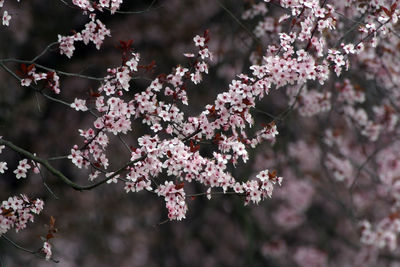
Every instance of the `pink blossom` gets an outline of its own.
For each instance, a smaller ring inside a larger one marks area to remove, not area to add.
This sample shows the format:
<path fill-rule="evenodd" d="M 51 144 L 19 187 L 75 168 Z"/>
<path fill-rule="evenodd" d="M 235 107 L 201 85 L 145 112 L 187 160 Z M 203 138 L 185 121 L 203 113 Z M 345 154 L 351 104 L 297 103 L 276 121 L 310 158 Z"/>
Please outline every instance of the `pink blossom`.
<path fill-rule="evenodd" d="M 0 162 L 0 173 L 4 173 L 8 168 L 7 167 L 7 163 L 5 162 Z"/>
<path fill-rule="evenodd" d="M 43 208 L 43 201 L 39 199 L 33 200 L 28 199 L 24 194 L 19 196 L 9 197 L 8 200 L 3 201 L 0 206 L 0 224 L 0 236 L 5 233 L 12 228 L 15 228 L 16 232 L 26 228 L 28 222 L 31 221 L 33 222 L 34 218 L 31 212 L 37 214 L 41 212 Z"/>
<path fill-rule="evenodd" d="M 89 109 L 86 106 L 86 100 L 82 100 L 82 99 L 75 98 L 74 102 L 70 105 L 73 108 L 77 111 L 86 111 Z"/>
<path fill-rule="evenodd" d="M 49 242 L 44 242 L 42 250 L 45 255 L 45 259 L 48 260 L 51 258 L 52 254 L 51 246 Z"/>
<path fill-rule="evenodd" d="M 9 26 L 9 21 L 11 20 L 11 16 L 9 15 L 7 11 L 4 11 L 3 13 L 2 20 L 2 24 L 5 26 Z"/>

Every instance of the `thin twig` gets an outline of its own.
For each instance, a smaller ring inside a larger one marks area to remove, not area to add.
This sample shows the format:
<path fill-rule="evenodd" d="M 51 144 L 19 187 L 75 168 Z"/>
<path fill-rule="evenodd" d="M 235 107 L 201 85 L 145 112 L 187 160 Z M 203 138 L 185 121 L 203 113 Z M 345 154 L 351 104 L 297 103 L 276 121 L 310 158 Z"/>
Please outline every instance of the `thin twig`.
<path fill-rule="evenodd" d="M 52 161 L 66 159 L 68 158 L 68 155 L 64 156 L 60 156 L 52 157 L 47 159 L 48 161 Z"/>
<path fill-rule="evenodd" d="M 218 0 L 218 2 L 219 6 L 231 16 L 233 20 L 249 34 L 253 40 L 257 42 L 258 44 L 262 45 L 262 42 L 255 36 L 253 32 L 248 29 L 231 11 L 220 1 Z"/>
<path fill-rule="evenodd" d="M 0 237 L 9 243 L 14 247 L 25 252 L 29 253 L 44 259 L 46 257 L 41 253 L 41 249 L 36 250 L 38 251 L 32 251 L 34 250 L 27 249 L 19 245 L 4 235 L 3 235 Z M 55 263 L 59 263 L 59 260 L 55 260 L 55 259 L 51 257 L 51 258 L 49 259 Z"/>
<path fill-rule="evenodd" d="M 147 12 L 151 10 L 154 10 L 159 9 L 163 7 L 163 5 L 158 6 L 153 8 L 154 5 L 157 0 L 153 0 L 147 8 L 143 10 L 135 11 L 118 11 L 120 10 L 115 11 L 115 13 L 120 14 L 141 14 Z M 104 8 L 109 11 L 111 10 L 108 8 Z"/>
<path fill-rule="evenodd" d="M 31 85 L 29 87 L 31 88 L 42 95 L 46 98 L 48 98 L 48 99 L 59 103 L 70 107 L 70 104 L 62 100 L 55 98 L 44 93 L 40 90 Z M 12 76 L 19 81 L 21 81 L 21 78 L 13 72 L 0 60 L 0 66 Z"/>
<path fill-rule="evenodd" d="M 31 61 L 32 63 L 39 59 L 41 57 L 53 46 L 59 43 L 57 42 L 53 42 L 51 43 L 39 54 L 34 58 Z"/>
<path fill-rule="evenodd" d="M 123 143 L 124 147 L 129 151 L 130 154 L 132 152 L 130 147 L 129 146 L 125 141 L 125 139 L 124 141 L 122 137 L 119 133 L 117 136 L 119 140 Z"/>
<path fill-rule="evenodd" d="M 51 173 L 57 177 L 65 183 L 70 186 L 76 190 L 80 191 L 89 190 L 99 186 L 105 183 L 109 180 L 113 179 L 113 178 L 127 169 L 127 167 L 131 166 L 137 162 L 146 159 L 147 155 L 142 156 L 134 161 L 130 161 L 113 173 L 108 177 L 96 183 L 88 185 L 79 185 L 75 183 L 58 170 L 51 165 L 47 160 L 36 156 L 29 152 L 17 146 L 10 142 L 0 138 L 0 144 L 8 147 L 18 153 L 25 156 L 34 161 L 41 164 L 48 169 Z"/>
<path fill-rule="evenodd" d="M 0 63 L 5 63 L 10 62 L 14 63 L 33 64 L 37 67 L 49 71 L 55 72 L 58 74 L 65 75 L 63 76 L 77 77 L 91 80 L 102 81 L 104 80 L 104 77 L 95 77 L 87 75 L 85 75 L 77 73 L 72 73 L 63 71 L 48 67 L 45 66 L 37 63 L 34 63 L 34 61 L 24 60 L 11 58 L 7 58 L 5 59 L 0 59 Z"/>
<path fill-rule="evenodd" d="M 38 168 L 40 177 L 41 177 L 42 181 L 44 186 L 51 195 L 57 200 L 59 200 L 59 198 L 57 196 L 47 184 L 45 181 L 45 179 L 40 168 L 36 162 L 34 162 L 35 167 Z"/>

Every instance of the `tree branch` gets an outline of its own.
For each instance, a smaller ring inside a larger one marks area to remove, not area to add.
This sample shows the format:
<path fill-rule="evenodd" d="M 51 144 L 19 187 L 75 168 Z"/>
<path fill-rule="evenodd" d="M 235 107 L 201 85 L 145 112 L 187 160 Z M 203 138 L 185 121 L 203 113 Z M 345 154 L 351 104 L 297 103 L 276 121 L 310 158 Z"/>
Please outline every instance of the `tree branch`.
<path fill-rule="evenodd" d="M 19 245 L 4 235 L 3 235 L 0 237 L 9 243 L 14 247 L 25 252 L 30 253 L 41 258 L 45 258 L 44 255 L 41 254 L 41 249 L 36 250 L 38 251 L 32 251 L 34 250 L 27 249 Z M 59 260 L 56 260 L 51 257 L 50 260 L 54 262 L 55 263 L 59 263 Z"/>
<path fill-rule="evenodd" d="M 65 175 L 55 168 L 46 160 L 42 158 L 36 156 L 24 149 L 17 146 L 10 142 L 0 138 L 0 145 L 4 145 L 18 153 L 34 161 L 43 165 L 50 172 L 61 180 L 66 184 L 79 191 L 89 190 L 101 185 L 105 183 L 113 178 L 122 172 L 128 167 L 135 163 L 145 159 L 148 155 L 145 155 L 133 161 L 130 161 L 116 171 L 113 172 L 112 175 L 96 183 L 88 185 L 79 185 L 75 183 L 70 179 L 65 176 Z"/>

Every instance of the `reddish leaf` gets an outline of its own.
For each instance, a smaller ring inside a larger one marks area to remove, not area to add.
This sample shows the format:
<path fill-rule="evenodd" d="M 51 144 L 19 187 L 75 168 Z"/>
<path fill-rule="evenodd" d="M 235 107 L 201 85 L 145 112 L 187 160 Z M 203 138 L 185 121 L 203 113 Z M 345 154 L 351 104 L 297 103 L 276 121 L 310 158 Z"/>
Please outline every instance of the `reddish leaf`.
<path fill-rule="evenodd" d="M 35 66 L 36 65 L 32 64 L 28 66 L 27 69 L 28 72 L 32 70 Z"/>
<path fill-rule="evenodd" d="M 26 73 L 27 75 L 27 68 L 26 64 L 22 63 L 21 66 L 22 73 L 25 75 Z"/>
<path fill-rule="evenodd" d="M 386 8 L 382 6 L 381 5 L 381 9 L 385 12 L 387 16 L 391 17 L 392 15 L 391 11 L 390 11 Z"/>
<path fill-rule="evenodd" d="M 268 173 L 269 179 L 273 180 L 274 179 L 276 178 L 276 174 L 277 174 L 276 170 L 272 170 L 274 171 Z"/>
<path fill-rule="evenodd" d="M 214 137 L 214 140 L 212 140 L 216 143 L 220 143 L 218 142 L 220 141 L 224 138 L 222 138 L 220 133 L 216 133 Z"/>
<path fill-rule="evenodd" d="M 247 98 L 246 98 L 242 100 L 242 103 L 246 105 L 251 105 L 252 104 L 250 100 Z"/>
<path fill-rule="evenodd" d="M 46 240 L 48 240 L 55 237 L 54 236 L 52 233 L 48 233 L 46 236 Z"/>
<path fill-rule="evenodd" d="M 209 109 L 207 110 L 211 113 L 209 114 L 214 114 L 215 112 L 215 105 L 214 105 Z"/>
<path fill-rule="evenodd" d="M 190 144 L 190 151 L 193 153 L 199 150 L 200 149 L 200 145 L 196 145 L 196 147 L 191 139 Z"/>
<path fill-rule="evenodd" d="M 394 212 L 394 213 L 389 214 L 389 216 L 388 216 L 390 220 L 394 220 L 399 218 L 400 216 L 400 214 L 398 212 Z"/>
<path fill-rule="evenodd" d="M 50 218 L 49 226 L 52 228 L 54 228 L 55 224 L 55 220 L 56 221 L 54 217 L 52 215 Z"/>
<path fill-rule="evenodd" d="M 156 63 L 153 59 L 153 61 L 151 61 L 151 63 L 147 65 L 139 65 L 138 68 L 140 68 L 144 69 L 148 72 L 149 72 L 155 68 L 156 67 Z"/>
<path fill-rule="evenodd" d="M 93 165 L 98 168 L 102 167 L 101 166 L 101 164 L 97 162 L 94 162 Z"/>
<path fill-rule="evenodd" d="M 133 43 L 133 40 L 131 39 L 127 41 L 119 40 L 120 46 L 117 46 L 117 48 L 125 52 L 129 52 L 127 51 L 131 50 L 131 47 Z"/>
<path fill-rule="evenodd" d="M 396 9 L 397 5 L 397 3 L 396 1 L 393 5 L 392 3 L 391 10 L 392 15 Z"/>
<path fill-rule="evenodd" d="M 175 184 L 175 189 L 178 190 L 183 188 L 184 186 L 184 182 L 181 183 L 176 185 Z"/>
<path fill-rule="evenodd" d="M 2 216 L 8 217 L 13 215 L 13 209 L 6 209 L 2 208 Z"/>
<path fill-rule="evenodd" d="M 97 92 L 93 92 L 93 91 L 90 93 L 91 97 L 95 97 L 96 98 L 101 96 L 101 94 Z"/>

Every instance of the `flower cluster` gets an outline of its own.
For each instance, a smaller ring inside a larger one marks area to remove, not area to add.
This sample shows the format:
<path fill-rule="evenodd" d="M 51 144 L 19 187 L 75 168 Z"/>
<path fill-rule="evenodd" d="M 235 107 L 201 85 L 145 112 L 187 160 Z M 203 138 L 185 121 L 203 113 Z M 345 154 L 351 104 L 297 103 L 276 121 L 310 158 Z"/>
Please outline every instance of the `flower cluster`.
<path fill-rule="evenodd" d="M 75 48 L 74 43 L 77 41 L 83 41 L 87 45 L 90 41 L 94 43 L 97 49 L 101 49 L 100 48 L 106 36 L 110 36 L 110 30 L 106 28 L 106 27 L 100 20 L 96 18 L 95 14 L 90 14 L 91 21 L 85 25 L 85 29 L 80 32 L 76 32 L 74 35 L 66 36 L 58 35 L 58 39 L 60 54 L 65 54 L 68 58 L 72 58 Z M 76 1 L 84 3 L 86 1 Z M 89 1 L 86 2 L 89 3 Z"/>
<path fill-rule="evenodd" d="M 236 185 L 234 188 L 235 192 L 240 193 L 245 192 L 246 196 L 245 204 L 247 204 L 251 201 L 255 203 L 259 203 L 263 199 L 267 197 L 272 197 L 272 193 L 275 185 L 277 182 L 280 186 L 283 178 L 276 175 L 276 171 L 268 172 L 268 170 L 262 171 L 256 176 L 257 180 L 248 181 L 242 185 Z"/>
<path fill-rule="evenodd" d="M 315 90 L 303 90 L 300 95 L 299 98 L 299 113 L 304 116 L 312 116 L 319 113 L 329 111 L 331 108 L 331 101 L 330 103 L 331 93 L 329 92 L 321 93 Z"/>
<path fill-rule="evenodd" d="M 30 168 L 31 168 L 30 164 L 29 164 L 27 159 L 22 159 L 24 160 L 19 161 L 19 163 L 17 167 L 18 168 L 14 170 L 14 174 L 15 174 L 17 179 L 24 178 L 28 177 L 27 176 L 27 173 Z"/>
<path fill-rule="evenodd" d="M 168 182 L 166 181 L 164 185 L 160 185 L 155 191 L 158 195 L 164 197 L 166 203 L 166 207 L 168 211 L 168 218 L 171 220 L 180 220 L 184 219 L 187 209 L 187 205 L 185 201 L 185 193 L 182 186 L 173 184 L 173 182 Z"/>
<path fill-rule="evenodd" d="M 334 178 L 338 181 L 350 180 L 353 178 L 354 174 L 354 170 L 349 160 L 345 159 L 338 158 L 331 154 L 327 155 L 326 163 L 325 163 L 327 167 L 331 171 L 332 171 Z"/>
<path fill-rule="evenodd" d="M 141 69 L 154 75 L 156 62 L 141 66 L 141 56 L 130 48 L 134 40 L 120 41 L 123 61 L 120 65 L 108 68 L 103 78 L 98 78 L 99 84 L 89 97 L 73 96 L 74 101 L 69 105 L 71 109 L 94 117 L 90 125 L 78 130 L 83 143 L 73 145 L 68 159 L 79 169 L 86 169 L 91 182 L 102 176 L 106 177 L 99 184 L 123 183 L 125 193 L 147 191 L 164 199 L 169 220 L 183 220 L 188 210 L 189 184 L 196 183 L 205 189 L 203 195 L 210 199 L 213 193 L 234 193 L 242 197 L 246 206 L 270 198 L 283 178 L 259 165 L 255 173 L 237 179 L 232 170 L 244 163 L 252 163 L 253 149 L 266 150 L 269 158 L 256 157 L 256 162 L 276 166 L 288 182 L 278 196 L 280 206 L 272 211 L 271 220 L 285 231 L 293 231 L 316 213 L 307 208 L 319 209 L 319 205 L 311 205 L 314 196 L 332 198 L 346 214 L 354 215 L 376 200 L 385 202 L 389 214 L 382 217 L 383 209 L 376 214 L 365 213 L 366 217 L 378 218 L 375 226 L 367 221 L 361 222 L 361 242 L 371 248 L 388 248 L 393 252 L 397 247 L 397 237 L 400 231 L 400 142 L 396 141 L 398 133 L 400 55 L 397 29 L 400 13 L 397 1 L 384 0 L 364 1 L 355 0 L 331 1 L 309 0 L 246 1 L 242 18 L 255 27 L 247 32 L 257 44 L 257 49 L 250 51 L 249 68 L 229 78 L 227 86 L 217 93 L 214 100 L 202 106 L 198 113 L 192 112 L 190 102 L 191 89 L 203 83 L 214 55 L 209 30 L 193 38 L 195 53 L 184 53 L 186 63 L 177 65 L 169 72 L 151 76 L 142 91 L 133 86 L 135 80 L 142 79 Z M 59 52 L 71 59 L 75 50 L 75 42 L 92 43 L 99 49 L 111 31 L 95 15 L 106 10 L 116 14 L 124 0 L 72 0 L 72 4 L 83 12 L 90 20 L 81 31 L 66 36 L 58 35 Z M 20 196 L 2 202 L 0 217 L 0 235 L 11 228 L 22 229 L 42 208 L 43 202 Z M 36 84 L 44 82 L 55 94 L 60 94 L 59 76 L 62 72 L 38 72 L 49 68 L 22 64 L 19 76 L 22 86 L 37 88 Z M 309 244 L 292 249 L 293 261 L 300 266 L 327 266 L 327 255 L 323 251 Z M 112 158 L 110 145 L 117 136 L 130 152 L 127 162 L 115 168 Z M 13 172 L 17 179 L 26 178 L 29 168 L 38 171 L 38 163 L 24 158 Z M 271 109 L 289 107 L 277 116 L 258 109 L 266 107 L 271 99 Z M 282 255 L 287 248 L 285 243 L 279 239 L 277 250 L 267 254 Z M 51 256 L 51 244 L 46 240 L 41 250 L 48 260 Z M 2 24 L 8 26 L 12 16 L 6 10 L 2 14 Z M 278 132 L 295 139 L 283 144 L 279 143 Z M 338 190 L 323 190 L 327 179 L 331 184 L 336 181 Z M 330 227 L 339 233 L 344 226 L 335 221 Z M 0 174 L 8 170 L 7 162 L 0 162 Z M 330 212 L 335 204 L 318 203 Z M 145 134 L 136 129 L 136 123 L 142 124 Z M 318 238 L 305 231 L 310 240 Z M 228 45 L 224 39 L 223 45 L 235 47 L 237 42 Z M 349 209 L 342 209 L 349 198 Z M 281 127 L 289 118 L 291 123 Z M 274 120 L 265 121 L 265 115 Z M 273 250 L 269 243 L 266 250 Z M 1 8 L 5 0 L 0 0 Z"/>
<path fill-rule="evenodd" d="M 45 80 L 47 82 L 46 87 L 50 88 L 55 94 L 60 94 L 60 90 L 59 77 L 57 73 L 53 71 L 50 71 L 46 73 L 42 72 L 37 73 L 36 70 L 36 66 L 33 64 L 26 66 L 25 64 L 21 64 L 21 69 L 20 74 L 22 77 L 21 81 L 21 85 L 26 87 L 31 86 L 32 82 L 36 84 L 37 82 L 41 80 Z"/>
<path fill-rule="evenodd" d="M 13 227 L 17 232 L 25 228 L 30 220 L 32 223 L 34 219 L 34 214 L 39 214 L 43 209 L 44 204 L 42 200 L 38 199 L 34 200 L 29 199 L 26 195 L 21 195 L 19 196 L 9 197 L 8 200 L 4 200 L 1 204 L 0 209 L 0 236 L 4 234 Z"/>
<path fill-rule="evenodd" d="M 389 217 L 385 218 L 378 223 L 374 229 L 368 221 L 364 221 L 360 222 L 361 238 L 361 242 L 367 245 L 376 247 L 382 249 L 386 247 L 393 252 L 397 247 L 397 236 L 400 232 L 400 221 L 398 213 L 392 213 Z"/>
<path fill-rule="evenodd" d="M 261 2 L 262 3 L 255 4 L 251 6 L 252 7 L 246 10 L 246 11 L 242 13 L 242 19 L 246 20 L 248 19 L 252 19 L 257 16 L 266 14 L 268 10 L 266 6 L 266 4 Z"/>
<path fill-rule="evenodd" d="M 277 127 L 274 121 L 265 126 L 260 130 L 255 133 L 255 137 L 254 138 L 250 140 L 250 144 L 253 148 L 265 140 L 266 140 L 272 143 L 275 141 L 275 137 L 280 133 L 277 131 Z"/>
<path fill-rule="evenodd" d="M 153 133 L 164 132 L 173 138 L 162 140 L 157 134 L 153 136 L 147 135 L 138 138 L 139 148 L 132 150 L 131 165 L 125 178 L 125 191 L 130 192 L 137 192 L 145 189 L 152 192 L 152 178 L 156 178 L 165 170 L 168 176 L 174 176 L 189 182 L 194 180 L 209 187 L 221 187 L 225 193 L 230 189 L 238 193 L 246 193 L 246 204 L 250 201 L 257 203 L 263 198 L 272 194 L 273 186 L 277 181 L 280 185 L 281 178 L 267 172 L 257 181 L 238 183 L 227 170 L 229 162 L 236 164 L 240 158 L 245 162 L 249 159 L 246 145 L 256 146 L 263 140 L 273 141 L 278 132 L 274 123 L 269 124 L 257 133 L 255 139 L 247 139 L 244 131 L 246 123 L 253 124 L 249 108 L 254 107 L 255 95 L 262 96 L 267 88 L 266 83 L 246 76 L 232 82 L 229 93 L 219 94 L 214 105 L 207 105 L 206 110 L 197 117 L 190 117 L 186 119 L 177 104 L 188 105 L 186 90 L 188 80 L 196 84 L 200 82 L 201 73 L 208 73 L 208 66 L 204 59 L 212 57 L 206 45 L 209 40 L 209 34 L 206 30 L 203 36 L 196 35 L 193 40 L 199 51 L 191 69 L 179 65 L 171 74 L 158 76 L 145 91 L 135 94 L 130 102 L 125 102 L 122 97 L 125 91 L 129 91 L 131 78 L 138 69 L 139 54 L 133 52 L 131 59 L 125 61 L 121 67 L 108 69 L 109 75 L 105 78 L 96 95 L 95 108 L 101 115 L 94 122 L 94 128 L 79 131 L 85 139 L 85 144 L 80 150 L 76 144 L 69 157 L 77 167 L 95 167 L 96 171 L 91 173 L 90 180 L 95 179 L 101 172 L 98 167 L 107 168 L 108 162 L 105 152 L 107 144 L 107 132 L 115 134 L 126 134 L 131 131 L 131 119 L 142 118 L 143 123 L 149 125 Z M 183 219 L 187 209 L 183 188 L 179 188 L 179 194 L 173 199 L 166 194 L 163 186 L 158 186 L 154 191 L 166 197 L 170 219 Z M 202 139 L 217 143 L 219 152 L 214 152 L 213 158 L 203 157 L 198 151 L 200 146 L 195 142 Z M 87 110 L 84 100 L 76 99 L 71 106 L 77 110 Z M 169 103 L 158 99 L 160 95 L 173 98 L 173 102 Z M 108 172 L 109 181 L 117 182 L 118 175 Z M 223 132 L 233 129 L 233 135 L 229 136 Z M 189 141 L 188 135 L 195 139 Z M 172 184 L 166 180 L 166 185 Z"/>
<path fill-rule="evenodd" d="M 123 2 L 123 0 L 100 0 L 96 1 L 82 0 L 73 0 L 72 3 L 76 6 L 85 11 L 92 12 L 96 10 L 98 10 L 102 11 L 102 8 L 108 9 L 110 10 L 112 14 L 116 12 L 120 7 L 120 6 Z"/>
<path fill-rule="evenodd" d="M 108 168 L 108 161 L 105 153 L 106 145 L 99 145 L 98 137 L 106 138 L 108 132 L 115 134 L 126 134 L 132 130 L 131 120 L 139 118 L 157 135 L 142 136 L 138 139 L 139 147 L 132 151 L 131 165 L 127 170 L 125 191 L 152 190 L 152 178 L 158 176 L 164 169 L 167 174 L 189 182 L 195 180 L 209 187 L 221 187 L 225 193 L 229 189 L 246 195 L 246 203 L 252 202 L 257 203 L 263 198 L 271 196 L 274 184 L 282 180 L 273 173 L 262 173 L 254 180 L 238 183 L 228 170 L 229 163 L 237 164 L 240 159 L 245 162 L 249 159 L 247 147 L 255 147 L 265 140 L 273 142 L 278 132 L 275 123 L 268 124 L 258 131 L 252 139 L 247 137 L 246 130 L 255 124 L 251 111 L 255 106 L 256 101 L 267 95 L 272 87 L 280 88 L 286 85 L 299 86 L 308 81 L 317 80 L 321 85 L 329 78 L 330 68 L 328 60 L 333 61 L 340 70 L 344 65 L 338 59 L 345 61 L 343 54 L 329 50 L 323 37 L 313 36 L 310 29 L 314 22 L 313 17 L 321 24 L 316 30 L 321 32 L 327 28 L 332 28 L 334 8 L 330 5 L 325 9 L 320 7 L 318 1 L 312 1 L 312 4 L 284 4 L 298 15 L 303 7 L 308 16 L 301 25 L 303 34 L 292 33 L 279 35 L 280 47 L 269 45 L 267 54 L 259 61 L 251 66 L 252 75 L 239 74 L 231 83 L 226 92 L 218 94 L 214 103 L 209 105 L 197 116 L 186 118 L 177 103 L 188 105 L 187 88 L 189 78 L 195 85 L 201 82 L 203 73 L 208 73 L 208 67 L 205 59 L 211 59 L 212 55 L 207 46 L 209 39 L 209 32 L 194 37 L 195 46 L 199 48 L 198 54 L 184 54 L 190 58 L 195 58 L 190 68 L 179 66 L 170 74 L 157 76 L 145 91 L 135 94 L 131 100 L 127 102 L 122 98 L 124 92 L 130 90 L 130 82 L 138 67 L 139 55 L 133 52 L 131 60 L 124 60 L 123 66 L 107 70 L 109 74 L 104 80 L 99 88 L 94 107 L 101 115 L 94 122 L 94 129 L 80 130 L 85 139 L 85 145 L 79 149 L 77 145 L 72 149 L 69 157 L 77 167 L 95 167 L 96 171 L 91 173 L 90 179 L 94 179 L 100 173 L 98 167 Z M 330 109 L 330 93 L 304 90 L 301 96 L 301 112 L 308 116 Z M 198 141 L 211 141 L 219 146 L 211 158 L 200 155 Z M 77 110 L 87 110 L 84 100 L 76 99 L 71 106 Z M 307 48 L 296 50 L 296 43 L 309 42 Z M 165 133 L 171 137 L 162 140 L 157 133 Z M 255 14 L 264 15 L 267 11 L 261 7 Z M 174 101 L 159 100 L 162 95 Z M 116 175 L 110 173 L 111 179 L 117 181 Z M 351 46 L 344 46 L 343 49 L 351 50 Z M 308 51 L 311 46 L 316 52 Z M 325 54 L 333 56 L 324 59 Z M 277 55 L 282 50 L 282 55 Z"/>

